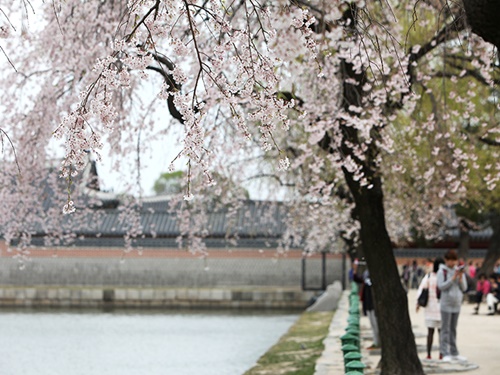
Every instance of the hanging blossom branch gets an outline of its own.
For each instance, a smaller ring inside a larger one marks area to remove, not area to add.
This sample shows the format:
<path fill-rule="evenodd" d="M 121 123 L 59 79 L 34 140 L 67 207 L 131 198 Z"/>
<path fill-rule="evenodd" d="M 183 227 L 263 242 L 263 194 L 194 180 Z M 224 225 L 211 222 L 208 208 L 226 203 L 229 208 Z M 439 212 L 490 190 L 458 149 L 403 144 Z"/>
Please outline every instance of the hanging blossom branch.
<path fill-rule="evenodd" d="M 0 26 L 0 39 L 5 39 L 10 36 L 11 32 L 10 33 L 10 29 L 16 31 L 16 29 L 10 20 L 10 19 L 7 15 L 2 8 L 0 8 L 0 12 L 4 17 L 7 20 L 8 26 Z M 2 46 L 0 46 L 0 50 L 7 60 L 12 68 L 17 72 L 17 70 L 14 64 L 5 50 Z"/>
<path fill-rule="evenodd" d="M 130 75 L 133 70 L 143 72 L 147 69 L 160 72 L 165 80 L 162 96 L 167 99 L 170 111 L 186 128 L 183 155 L 199 164 L 203 164 L 205 130 L 203 125 L 208 111 L 217 106 L 227 106 L 235 122 L 244 135 L 250 135 L 247 125 L 248 121 L 258 124 L 263 149 L 276 148 L 281 156 L 278 168 L 286 170 L 290 163 L 273 136 L 277 123 L 282 123 L 284 131 L 288 129 L 288 121 L 286 111 L 294 106 L 294 101 L 284 101 L 277 95 L 278 77 L 275 70 L 282 62 L 277 55 L 274 59 L 270 45 L 276 42 L 276 33 L 272 25 L 271 11 L 255 1 L 244 2 L 243 7 L 226 7 L 213 2 L 206 2 L 202 6 L 190 1 L 182 1 L 183 6 L 171 8 L 164 5 L 158 0 L 148 7 L 149 2 L 134 2 L 127 12 L 129 19 L 138 19 L 128 34 L 114 42 L 114 50 L 108 57 L 100 59 L 93 68 L 97 75 L 81 95 L 81 100 L 76 110 L 67 115 L 54 133 L 58 138 L 67 137 L 68 150 L 60 172 L 63 177 L 68 177 L 70 173 L 75 174 L 84 167 L 83 158 L 87 150 L 98 150 L 102 145 L 100 137 L 90 126 L 94 118 L 98 118 L 105 128 L 111 129 L 118 114 L 113 104 L 113 90 L 130 86 Z M 197 62 L 197 70 L 190 81 L 178 65 L 163 57 L 158 51 L 164 46 L 165 36 L 178 58 L 192 56 Z M 310 36 L 310 27 L 316 20 L 304 10 L 302 21 L 295 19 L 286 27 L 299 30 L 303 35 L 304 43 L 312 54 L 316 54 L 314 41 Z M 203 34 L 199 27 L 204 27 L 209 31 Z M 153 60 L 158 63 L 159 67 L 152 65 Z M 228 63 L 234 64 L 228 72 Z M 209 176 L 207 166 L 203 172 Z"/>
<path fill-rule="evenodd" d="M 3 146 L 4 141 L 4 137 L 5 137 L 10 145 L 11 148 L 14 155 L 14 161 L 16 165 L 18 173 L 20 179 L 22 175 L 16 151 L 16 149 L 11 139 L 7 133 L 2 129 L 0 127 L 0 133 L 1 133 L 0 137 L 2 145 L 2 151 L 4 148 L 4 144 Z"/>

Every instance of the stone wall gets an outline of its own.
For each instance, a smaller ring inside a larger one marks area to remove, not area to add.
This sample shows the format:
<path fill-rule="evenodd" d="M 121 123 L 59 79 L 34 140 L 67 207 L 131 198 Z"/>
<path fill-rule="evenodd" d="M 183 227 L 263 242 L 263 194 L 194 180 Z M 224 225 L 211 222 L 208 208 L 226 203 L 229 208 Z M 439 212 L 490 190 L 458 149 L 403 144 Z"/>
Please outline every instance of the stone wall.
<path fill-rule="evenodd" d="M 302 291 L 303 273 L 301 252 L 295 252 L 277 257 L 275 251 L 236 251 L 214 252 L 206 258 L 189 254 L 157 250 L 146 252 L 141 257 L 137 254 L 129 254 L 122 260 L 119 255 L 123 252 L 91 249 L 84 253 L 80 250 L 58 251 L 57 256 L 51 256 L 49 252 L 41 252 L 33 250 L 30 258 L 21 262 L 11 256 L 3 256 L 0 260 L 0 306 L 110 307 L 177 307 L 238 308 L 305 308 L 318 292 Z M 305 284 L 307 288 L 320 289 L 322 282 L 322 261 L 320 256 L 308 257 L 305 263 Z M 330 284 L 342 277 L 341 257 L 329 255 L 326 261 L 326 283 Z"/>
<path fill-rule="evenodd" d="M 12 258 L 0 258 L 0 285 L 26 286 L 43 285 L 123 286 L 146 287 L 193 287 L 246 286 L 265 286 L 298 287 L 302 285 L 302 259 L 297 257 L 285 258 L 249 258 L 233 257 L 203 258 L 191 256 L 182 258 L 143 258 L 139 257 L 123 260 L 112 258 L 74 258 L 58 257 L 32 258 L 22 263 Z M 322 282 L 322 270 L 321 259 L 312 258 L 306 260 L 306 285 L 312 287 L 320 287 Z M 327 284 L 342 278 L 342 272 L 340 258 L 327 258 L 326 278 Z"/>

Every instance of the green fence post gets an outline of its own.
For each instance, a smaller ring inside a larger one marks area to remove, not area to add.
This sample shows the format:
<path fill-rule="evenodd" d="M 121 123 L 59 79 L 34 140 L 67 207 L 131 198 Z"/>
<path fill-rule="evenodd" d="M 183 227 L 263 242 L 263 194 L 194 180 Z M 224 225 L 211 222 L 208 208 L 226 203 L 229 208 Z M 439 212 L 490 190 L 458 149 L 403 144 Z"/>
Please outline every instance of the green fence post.
<path fill-rule="evenodd" d="M 361 373 L 362 375 L 366 366 L 365 366 L 362 362 L 354 360 L 355 361 L 350 361 L 349 363 L 345 364 L 346 373 L 348 373 L 351 371 L 356 371 Z"/>
<path fill-rule="evenodd" d="M 355 351 L 347 353 L 344 357 L 344 365 L 347 366 L 347 364 L 353 361 L 360 361 L 362 357 L 361 353 L 359 352 L 353 352 Z"/>
<path fill-rule="evenodd" d="M 359 352 L 359 350 L 358 346 L 350 344 L 344 344 L 346 345 L 342 345 L 341 349 L 343 353 L 343 356 L 350 352 Z"/>
<path fill-rule="evenodd" d="M 342 345 L 349 345 L 347 344 L 356 345 L 359 349 L 359 336 L 354 335 L 350 333 L 346 333 L 340 338 L 342 343 Z"/>

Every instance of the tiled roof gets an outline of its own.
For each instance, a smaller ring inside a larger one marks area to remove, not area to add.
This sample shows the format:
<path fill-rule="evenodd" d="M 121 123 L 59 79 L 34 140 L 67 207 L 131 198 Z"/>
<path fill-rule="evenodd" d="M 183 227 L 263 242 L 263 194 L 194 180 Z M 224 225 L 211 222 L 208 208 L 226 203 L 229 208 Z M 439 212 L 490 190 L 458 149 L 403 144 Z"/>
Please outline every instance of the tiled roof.
<path fill-rule="evenodd" d="M 224 246 L 228 238 L 238 237 L 237 247 L 261 247 L 271 244 L 275 246 L 285 230 L 286 207 L 279 202 L 259 201 L 248 201 L 241 202 L 240 207 L 234 213 L 226 209 L 206 213 L 206 231 L 205 242 L 208 247 L 214 246 L 219 247 Z M 124 237 L 131 226 L 131 222 L 119 204 L 116 208 L 96 208 L 86 213 L 84 217 L 75 215 L 66 215 L 64 226 L 67 230 L 75 233 L 77 239 L 71 242 L 75 245 L 90 246 L 124 246 Z M 148 247 L 178 247 L 176 240 L 180 235 L 177 212 L 168 209 L 169 205 L 169 198 L 157 198 L 154 203 L 146 202 L 132 209 L 133 213 L 137 217 L 143 232 L 133 241 L 133 245 Z M 43 240 L 47 233 L 38 225 L 35 231 L 33 243 L 39 245 L 43 244 Z"/>
<path fill-rule="evenodd" d="M 286 207 L 280 203 L 264 201 L 244 201 L 234 215 L 225 210 L 209 212 L 206 219 L 206 227 L 210 237 L 225 237 L 229 235 L 236 235 L 247 238 L 260 237 L 267 237 L 274 238 L 279 237 L 283 234 L 286 211 Z M 143 233 L 148 237 L 153 234 L 157 237 L 177 237 L 180 233 L 176 211 L 169 211 L 163 208 L 150 209 L 149 205 L 144 205 L 136 210 L 138 214 Z M 89 220 L 93 220 L 92 225 L 74 228 L 77 234 L 108 236 L 125 235 L 130 225 L 119 208 L 115 209 L 101 209 L 89 216 Z"/>
<path fill-rule="evenodd" d="M 44 217 L 49 210 L 62 207 L 65 197 L 65 182 L 54 173 L 54 168 L 50 167 L 46 178 L 42 179 L 43 191 L 40 198 L 41 210 L 37 222 L 31 223 L 29 228 L 35 245 L 54 244 L 66 245 L 70 243 L 74 245 L 90 246 L 91 243 L 100 246 L 123 246 L 125 237 L 135 221 L 140 223 L 141 234 L 134 240 L 134 244 L 151 247 L 171 245 L 177 246 L 175 241 L 181 234 L 177 209 L 171 209 L 171 196 L 159 196 L 147 198 L 129 207 L 126 202 L 127 197 L 100 191 L 98 184 L 91 182 L 98 180 L 93 162 L 90 162 L 84 172 L 76 177 L 72 185 L 77 213 L 70 215 L 62 215 L 58 218 Z M 254 247 L 271 242 L 276 243 L 285 231 L 286 206 L 278 202 L 247 200 L 239 203 L 239 208 L 235 209 L 221 208 L 209 210 L 205 213 L 205 243 L 220 246 L 228 238 L 239 237 L 238 246 Z M 73 239 L 60 241 L 56 239 L 51 240 L 50 236 L 55 234 L 56 238 L 61 233 L 74 233 Z"/>

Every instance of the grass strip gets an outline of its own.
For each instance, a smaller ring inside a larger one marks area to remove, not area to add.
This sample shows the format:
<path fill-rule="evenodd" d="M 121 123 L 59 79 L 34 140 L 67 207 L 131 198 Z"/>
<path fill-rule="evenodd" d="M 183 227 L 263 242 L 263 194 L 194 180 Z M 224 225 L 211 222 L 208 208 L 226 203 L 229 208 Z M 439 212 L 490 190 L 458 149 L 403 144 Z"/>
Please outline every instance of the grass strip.
<path fill-rule="evenodd" d="M 283 337 L 273 346 L 258 360 L 256 365 L 243 374 L 246 375 L 310 375 L 314 374 L 315 366 L 316 361 L 322 353 L 324 348 L 323 341 L 327 335 L 334 312 L 304 312 Z"/>

